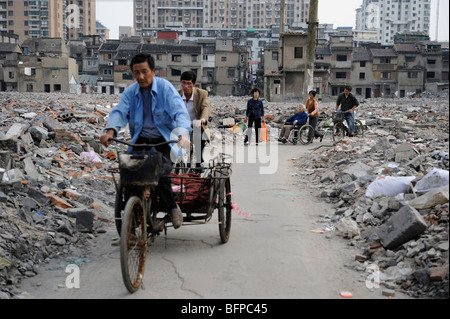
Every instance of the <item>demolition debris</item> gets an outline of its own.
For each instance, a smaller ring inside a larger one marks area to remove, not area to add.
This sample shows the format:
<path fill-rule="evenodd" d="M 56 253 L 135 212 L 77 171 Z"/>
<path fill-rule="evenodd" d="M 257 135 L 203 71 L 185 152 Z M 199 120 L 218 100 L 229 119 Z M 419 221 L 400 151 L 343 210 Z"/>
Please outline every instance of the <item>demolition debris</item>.
<path fill-rule="evenodd" d="M 347 138 L 335 143 L 331 142 L 329 127 L 324 126 L 325 139 L 323 143 L 314 142 L 316 147 L 309 156 L 296 159 L 291 176 L 297 186 L 316 197 L 316 201 L 326 201 L 334 208 L 318 217 L 318 224 L 328 238 L 343 238 L 360 251 L 346 266 L 360 271 L 362 283 L 374 267 L 379 271 L 379 283 L 383 289 L 383 294 L 404 293 L 416 297 L 448 298 L 449 138 L 449 108 L 447 91 L 438 96 L 426 93 L 418 99 L 369 99 L 360 105 L 357 118 L 363 121 L 367 130 L 364 137 Z M 114 223 L 113 212 L 115 196 L 115 184 L 111 169 L 121 146 L 115 144 L 105 150 L 98 142 L 108 114 L 121 97 L 112 95 L 89 95 L 8 93 L 1 95 L 0 134 L 0 299 L 20 297 L 20 283 L 22 279 L 37 275 L 41 264 L 53 258 L 64 258 L 69 262 L 87 258 L 97 236 Z M 237 123 L 242 122 L 248 97 L 209 97 L 212 108 L 210 126 L 214 135 L 223 118 L 232 118 Z M 299 103 L 264 103 L 272 142 L 277 140 L 277 129 L 284 119 L 295 113 Z M 332 102 L 320 102 L 320 112 L 330 113 L 336 106 Z M 236 137 L 228 137 L 227 143 L 234 143 Z M 237 130 L 237 138 L 243 138 L 242 130 Z"/>

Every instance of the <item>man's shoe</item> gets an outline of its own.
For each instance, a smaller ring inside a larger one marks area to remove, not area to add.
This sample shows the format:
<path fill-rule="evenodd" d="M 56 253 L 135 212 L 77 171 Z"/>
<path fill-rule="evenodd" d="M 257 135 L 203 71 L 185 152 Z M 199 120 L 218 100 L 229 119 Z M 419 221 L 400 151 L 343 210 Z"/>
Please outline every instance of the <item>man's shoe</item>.
<path fill-rule="evenodd" d="M 178 205 L 177 206 L 177 207 L 171 210 L 171 213 L 172 223 L 175 229 L 176 229 L 180 228 L 183 222 L 183 215 Z"/>
<path fill-rule="evenodd" d="M 321 135 L 320 138 L 320 142 L 324 141 L 323 140 L 324 135 Z"/>

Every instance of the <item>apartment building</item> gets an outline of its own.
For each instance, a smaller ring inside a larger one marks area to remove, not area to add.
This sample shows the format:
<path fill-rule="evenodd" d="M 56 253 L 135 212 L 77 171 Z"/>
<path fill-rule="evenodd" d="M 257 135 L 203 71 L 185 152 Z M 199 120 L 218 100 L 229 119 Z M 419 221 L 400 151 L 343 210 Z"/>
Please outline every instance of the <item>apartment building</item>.
<path fill-rule="evenodd" d="M 376 30 L 378 42 L 384 44 L 392 44 L 394 41 L 395 34 L 407 32 L 422 32 L 429 34 L 430 30 L 431 0 L 363 0 L 362 6 L 356 10 L 356 30 Z"/>
<path fill-rule="evenodd" d="M 8 28 L 7 27 L 7 1 L 0 0 L 0 33 L 2 32 L 6 32 Z"/>
<path fill-rule="evenodd" d="M 265 29 L 271 26 L 279 26 L 281 19 L 281 0 L 276 0 L 166 0 L 134 0 L 134 28 L 139 36 L 145 28 L 164 28 L 168 27 L 191 28 L 250 28 Z M 286 25 L 293 27 L 301 24 L 305 24 L 309 15 L 309 0 L 285 0 L 285 17 Z"/>
<path fill-rule="evenodd" d="M 29 38 L 46 37 L 56 37 L 68 40 L 79 39 L 80 35 L 90 35 L 96 33 L 96 21 L 95 0 L 50 0 L 44 1 L 0 1 L 0 30 L 7 31 L 18 35 L 21 43 Z"/>
<path fill-rule="evenodd" d="M 337 96 L 343 91 L 346 85 L 352 85 L 354 93 L 361 99 L 375 98 L 410 97 L 427 91 L 438 92 L 449 88 L 449 57 L 448 48 L 443 47 L 441 43 L 430 41 L 425 37 L 416 38 L 416 34 L 397 34 L 397 43 L 392 46 L 386 46 L 379 43 L 366 43 L 357 47 L 355 38 L 350 35 L 342 34 L 343 30 L 337 30 L 334 35 L 330 34 L 329 40 L 319 39 L 315 53 L 314 87 L 318 94 L 318 98 L 325 96 Z M 306 44 L 307 33 L 285 33 L 280 35 L 280 45 L 267 44 L 264 48 L 264 97 L 271 102 L 280 102 L 294 99 L 303 100 L 302 92 L 305 69 L 305 61 L 303 52 Z"/>

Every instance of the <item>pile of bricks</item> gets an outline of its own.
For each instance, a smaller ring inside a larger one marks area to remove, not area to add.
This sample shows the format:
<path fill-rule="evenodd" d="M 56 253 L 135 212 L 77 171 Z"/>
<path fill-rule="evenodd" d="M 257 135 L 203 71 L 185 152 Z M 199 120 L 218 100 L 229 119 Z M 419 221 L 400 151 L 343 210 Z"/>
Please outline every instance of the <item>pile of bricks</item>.
<path fill-rule="evenodd" d="M 20 295 L 20 282 L 23 278 L 36 276 L 40 263 L 56 257 L 69 259 L 85 257 L 89 252 L 91 246 L 90 242 L 104 229 L 106 223 L 113 223 L 112 209 L 114 202 L 115 187 L 113 178 L 108 171 L 110 165 L 114 165 L 116 150 L 104 151 L 102 146 L 98 143 L 98 136 L 102 134 L 104 119 L 110 109 L 118 100 L 110 101 L 110 96 L 85 96 L 83 100 L 73 95 L 8 93 L 8 97 L 1 95 L 2 108 L 0 114 L 0 298 L 13 298 Z M 83 152 L 94 152 L 100 158 L 104 158 L 108 163 L 89 161 L 82 156 Z"/>
<path fill-rule="evenodd" d="M 360 251 L 348 265 L 361 272 L 361 282 L 365 281 L 376 267 L 382 294 L 384 289 L 401 292 L 416 297 L 449 298 L 449 185 L 449 99 L 424 99 L 371 100 L 359 107 L 358 118 L 365 121 L 368 130 L 364 137 L 348 138 L 336 143 L 325 143 L 312 150 L 310 156 L 298 159 L 295 164 L 299 178 L 296 182 L 303 189 L 311 190 L 311 195 L 319 201 L 325 201 L 333 205 L 333 210 L 320 216 L 318 223 L 326 223 L 327 229 L 334 229 L 325 235 L 329 238 L 344 238 Z M 425 180 L 431 185 L 424 189 Z"/>

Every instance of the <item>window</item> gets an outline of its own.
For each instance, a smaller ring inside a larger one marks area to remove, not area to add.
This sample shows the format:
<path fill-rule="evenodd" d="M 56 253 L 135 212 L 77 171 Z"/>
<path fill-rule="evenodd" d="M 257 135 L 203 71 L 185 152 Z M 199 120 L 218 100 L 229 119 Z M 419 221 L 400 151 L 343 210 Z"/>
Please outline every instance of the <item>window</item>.
<path fill-rule="evenodd" d="M 179 55 L 173 54 L 172 57 L 172 62 L 181 62 L 181 55 Z"/>
<path fill-rule="evenodd" d="M 359 79 L 365 79 L 366 77 L 365 78 L 365 73 L 360 73 L 359 75 Z"/>
<path fill-rule="evenodd" d="M 191 55 L 192 58 L 192 62 L 198 62 L 198 55 Z"/>
<path fill-rule="evenodd" d="M 277 61 L 278 61 L 278 52 L 272 52 L 272 60 Z"/>
<path fill-rule="evenodd" d="M 408 78 L 418 78 L 418 72 L 408 72 Z"/>
<path fill-rule="evenodd" d="M 228 71 L 228 78 L 234 78 L 235 76 L 235 69 L 233 68 L 229 68 Z"/>
<path fill-rule="evenodd" d="M 389 72 L 382 72 L 381 74 L 381 78 L 384 79 L 391 79 L 391 73 Z"/>
<path fill-rule="evenodd" d="M 366 67 L 366 61 L 360 61 L 360 67 Z"/>
<path fill-rule="evenodd" d="M 435 77 L 435 72 L 427 72 L 427 79 L 434 79 Z"/>
<path fill-rule="evenodd" d="M 336 79 L 346 79 L 347 75 L 347 73 L 345 72 L 336 72 Z"/>
<path fill-rule="evenodd" d="M 134 80 L 134 77 L 132 73 L 130 72 L 124 72 L 122 75 L 122 79 L 125 80 Z"/>
<path fill-rule="evenodd" d="M 171 75 L 174 76 L 181 76 L 181 70 L 179 69 L 171 68 Z"/>
<path fill-rule="evenodd" d="M 435 65 L 436 64 L 436 60 L 434 59 L 429 59 L 428 58 L 427 63 L 431 65 Z"/>
<path fill-rule="evenodd" d="M 302 59 L 303 57 L 303 47 L 295 47 L 294 58 L 297 59 Z"/>
<path fill-rule="evenodd" d="M 347 61 L 347 55 L 337 55 L 337 61 L 338 61 L 342 62 Z"/>
<path fill-rule="evenodd" d="M 391 62 L 391 58 L 385 57 L 381 57 L 380 59 L 380 63 L 383 64 L 390 64 Z"/>

